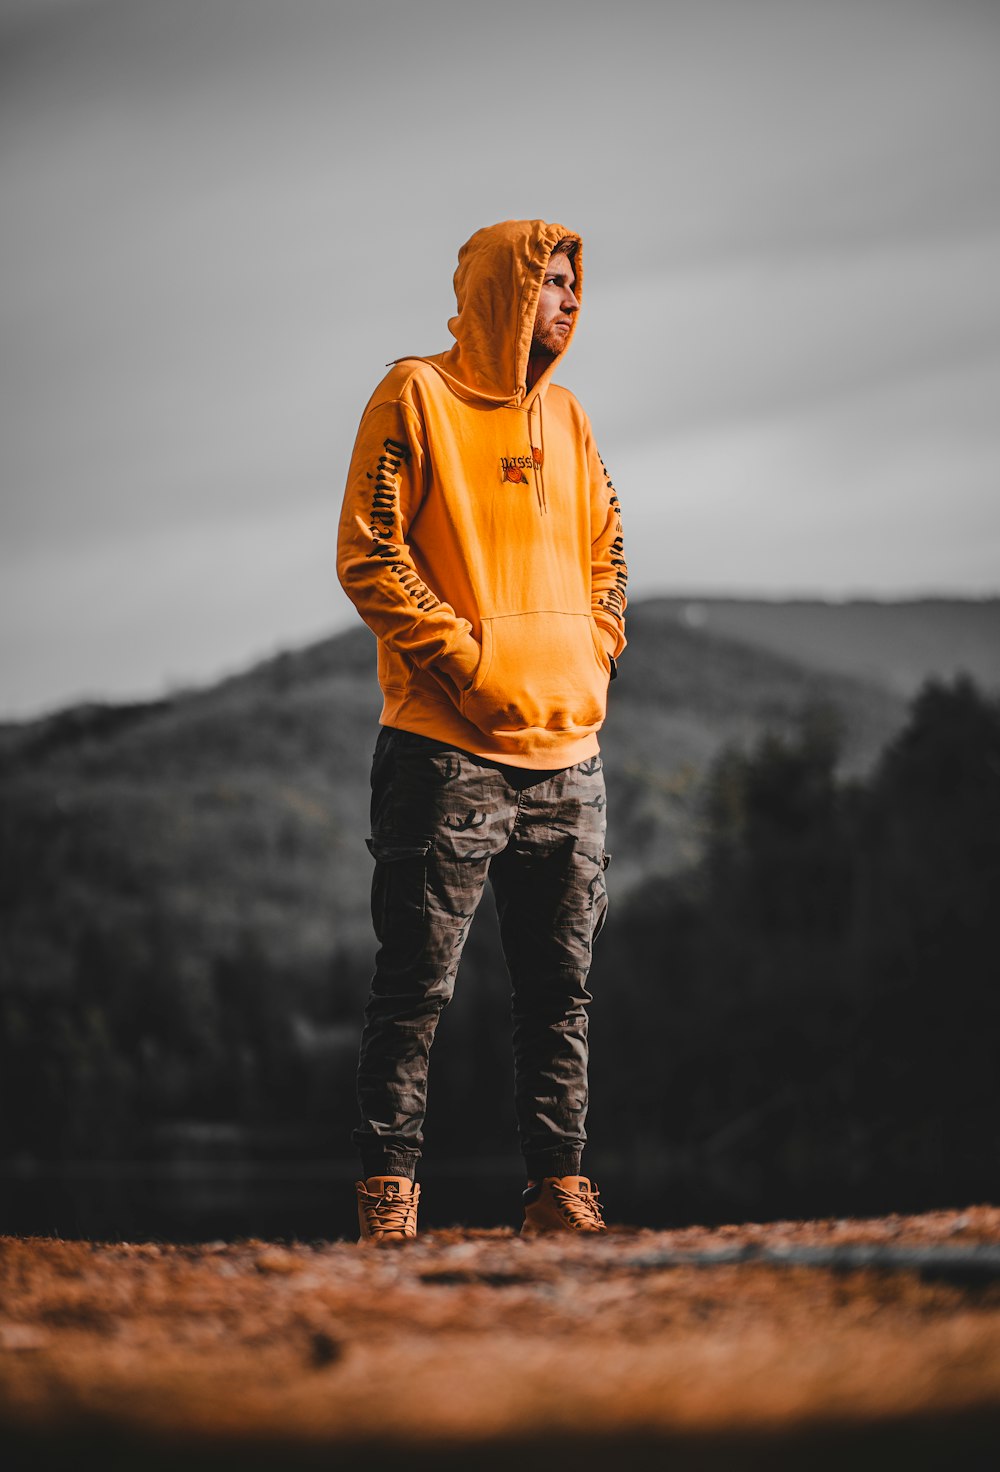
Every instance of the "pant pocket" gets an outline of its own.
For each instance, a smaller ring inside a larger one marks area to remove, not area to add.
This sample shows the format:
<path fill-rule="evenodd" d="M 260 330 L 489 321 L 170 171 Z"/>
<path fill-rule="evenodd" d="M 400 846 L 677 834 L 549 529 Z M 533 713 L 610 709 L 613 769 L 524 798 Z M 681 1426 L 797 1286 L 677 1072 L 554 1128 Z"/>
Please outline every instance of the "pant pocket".
<path fill-rule="evenodd" d="M 365 842 L 376 863 L 372 883 L 371 907 L 373 924 L 377 938 L 383 944 L 389 940 L 396 946 L 407 948 L 422 939 L 426 909 L 428 856 L 431 848 L 430 840 L 389 840 L 372 837 Z"/>
<path fill-rule="evenodd" d="M 608 898 L 605 875 L 612 856 L 605 850 L 602 855 L 601 866 L 597 881 L 594 898 L 594 926 L 591 939 L 596 940 L 603 929 L 607 918 Z"/>

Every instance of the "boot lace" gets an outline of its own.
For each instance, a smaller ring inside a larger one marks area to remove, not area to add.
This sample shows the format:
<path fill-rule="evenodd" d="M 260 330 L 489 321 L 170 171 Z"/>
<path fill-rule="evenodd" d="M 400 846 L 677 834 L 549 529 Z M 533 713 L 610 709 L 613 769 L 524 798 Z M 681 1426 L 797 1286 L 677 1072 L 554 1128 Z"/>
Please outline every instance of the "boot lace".
<path fill-rule="evenodd" d="M 366 1193 L 365 1209 L 370 1229 L 377 1232 L 390 1231 L 408 1231 L 415 1221 L 417 1203 L 413 1194 L 406 1195 L 392 1194 L 377 1197 Z"/>
<path fill-rule="evenodd" d="M 599 1198 L 599 1192 L 595 1184 L 593 1191 L 586 1193 L 578 1193 L 563 1188 L 553 1183 L 552 1190 L 559 1210 L 567 1219 L 573 1229 L 606 1229 Z"/>

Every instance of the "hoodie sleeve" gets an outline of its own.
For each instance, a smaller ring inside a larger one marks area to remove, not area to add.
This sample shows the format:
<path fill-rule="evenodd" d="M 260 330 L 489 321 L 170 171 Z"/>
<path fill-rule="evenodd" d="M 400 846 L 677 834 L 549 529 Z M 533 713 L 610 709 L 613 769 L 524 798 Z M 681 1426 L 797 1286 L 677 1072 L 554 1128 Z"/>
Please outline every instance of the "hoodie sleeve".
<path fill-rule="evenodd" d="M 611 480 L 591 437 L 588 433 L 587 444 L 591 491 L 591 584 L 592 614 L 601 632 L 609 654 L 615 659 L 625 647 L 624 614 L 626 604 L 627 568 L 624 556 L 620 504 Z"/>
<path fill-rule="evenodd" d="M 340 582 L 363 619 L 381 641 L 422 668 L 432 667 L 463 689 L 471 682 L 480 658 L 480 648 L 471 635 L 471 624 L 426 586 L 407 541 L 408 530 L 422 503 L 426 455 L 417 414 L 399 399 L 372 406 L 362 419 L 351 462 L 339 527 L 337 568 Z"/>

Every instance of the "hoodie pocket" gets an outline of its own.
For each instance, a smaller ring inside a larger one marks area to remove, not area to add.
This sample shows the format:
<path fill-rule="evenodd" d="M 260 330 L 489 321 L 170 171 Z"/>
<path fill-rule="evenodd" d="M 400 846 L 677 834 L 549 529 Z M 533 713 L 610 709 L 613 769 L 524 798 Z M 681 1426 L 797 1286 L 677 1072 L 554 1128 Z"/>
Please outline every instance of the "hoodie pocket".
<path fill-rule="evenodd" d="M 599 727 L 605 716 L 609 668 L 596 625 L 589 614 L 572 614 L 545 611 L 497 616 L 482 621 L 482 656 L 471 687 L 459 697 L 463 715 L 485 733 L 517 733 L 529 729 L 584 734 Z"/>
<path fill-rule="evenodd" d="M 379 640 L 377 647 L 377 673 L 380 686 L 384 690 L 404 690 L 411 680 L 412 668 L 404 657 Z"/>

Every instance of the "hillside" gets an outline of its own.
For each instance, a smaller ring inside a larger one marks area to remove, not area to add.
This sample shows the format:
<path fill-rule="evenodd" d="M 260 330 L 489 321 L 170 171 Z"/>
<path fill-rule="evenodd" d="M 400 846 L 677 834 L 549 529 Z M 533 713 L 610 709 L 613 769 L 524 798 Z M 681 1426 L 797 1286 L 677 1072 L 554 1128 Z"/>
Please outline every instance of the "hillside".
<path fill-rule="evenodd" d="M 146 950 L 165 931 L 196 972 L 199 957 L 236 954 L 249 944 L 288 967 L 325 968 L 334 952 L 369 949 L 367 828 L 368 772 L 379 707 L 372 636 L 361 627 L 301 650 L 280 655 L 216 686 L 144 705 L 74 707 L 43 721 L 5 727 L 0 740 L 0 858 L 8 877 L 13 932 L 0 979 L 5 986 L 50 988 L 68 985 L 79 936 L 97 929 Z M 700 840 L 700 782 L 721 744 L 792 727 L 805 706 L 835 706 L 845 733 L 845 762 L 852 769 L 864 768 L 903 720 L 903 702 L 876 686 L 820 672 L 677 621 L 670 606 L 639 603 L 631 613 L 630 638 L 602 740 L 611 794 L 611 846 L 618 895 L 652 872 L 669 872 L 696 855 Z"/>
<path fill-rule="evenodd" d="M 611 912 L 595 958 L 590 1159 L 626 1209 L 649 1223 L 920 1209 L 989 1195 L 989 1163 L 977 1145 L 980 1120 L 994 1111 L 999 709 L 967 683 L 928 688 L 909 710 L 879 687 L 822 673 L 682 623 L 658 605 L 638 605 L 604 740 L 611 800 Z M 347 1165 L 359 1028 L 373 960 L 368 909 L 367 773 L 377 708 L 372 637 L 359 628 L 206 689 L 143 706 L 83 708 L 6 731 L 0 778 L 0 862 L 6 913 L 0 964 L 0 1157 L 0 1230 L 103 1235 L 110 1230 L 313 1235 L 334 1220 L 328 1161 Z M 508 992 L 491 904 L 485 903 L 467 941 L 460 985 L 438 1037 L 428 1123 L 435 1200 L 473 1226 L 495 1222 L 496 1195 L 516 1186 Z M 479 1161 L 476 1193 L 466 1191 L 470 1160 Z M 944 966 L 951 1007 L 939 1005 Z"/>
<path fill-rule="evenodd" d="M 904 696 L 912 695 L 929 676 L 944 678 L 967 673 L 987 692 L 1000 689 L 1000 599 L 857 600 L 834 602 L 810 599 L 772 600 L 694 596 L 654 599 L 656 609 L 670 614 L 688 627 L 702 629 L 800 662 L 809 667 L 879 683 Z"/>

